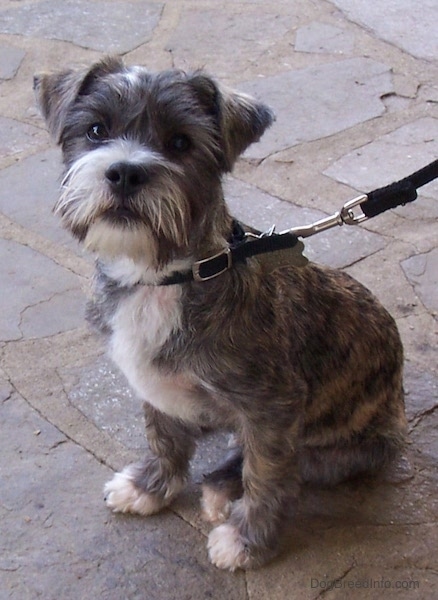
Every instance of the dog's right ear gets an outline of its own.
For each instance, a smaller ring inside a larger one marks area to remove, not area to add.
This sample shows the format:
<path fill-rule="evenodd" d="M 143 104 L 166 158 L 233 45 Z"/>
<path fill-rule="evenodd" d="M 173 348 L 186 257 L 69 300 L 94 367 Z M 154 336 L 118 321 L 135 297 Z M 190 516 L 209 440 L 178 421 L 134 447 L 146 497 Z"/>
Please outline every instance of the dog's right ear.
<path fill-rule="evenodd" d="M 47 124 L 50 133 L 59 144 L 60 136 L 65 115 L 68 109 L 75 100 L 78 94 L 83 78 L 83 73 L 71 70 L 66 70 L 55 73 L 41 73 L 34 76 L 34 89 L 38 105 Z"/>
<path fill-rule="evenodd" d="M 73 70 L 71 69 L 53 73 L 41 73 L 34 76 L 33 85 L 39 107 L 48 127 L 50 133 L 59 144 L 67 111 L 81 94 L 86 94 L 91 83 L 100 77 L 113 73 L 118 72 L 124 68 L 123 63 L 115 57 L 108 57 L 86 69 Z"/>

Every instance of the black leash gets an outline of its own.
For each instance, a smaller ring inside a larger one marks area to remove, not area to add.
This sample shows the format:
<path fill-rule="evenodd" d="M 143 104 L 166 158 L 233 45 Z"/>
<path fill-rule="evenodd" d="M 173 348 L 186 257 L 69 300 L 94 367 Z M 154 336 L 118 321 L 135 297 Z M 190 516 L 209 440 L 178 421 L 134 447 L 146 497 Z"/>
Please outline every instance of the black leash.
<path fill-rule="evenodd" d="M 438 160 L 436 160 L 425 167 L 405 178 L 389 185 L 375 190 L 367 194 L 367 200 L 360 206 L 367 218 L 371 218 L 382 213 L 389 209 L 414 201 L 417 197 L 417 189 L 425 185 L 438 177 Z"/>
<path fill-rule="evenodd" d="M 233 231 L 229 242 L 229 246 L 220 252 L 203 260 L 195 261 L 190 270 L 174 272 L 160 282 L 159 285 L 170 285 L 193 281 L 200 282 L 209 280 L 220 275 L 233 267 L 233 265 L 253 256 L 296 248 L 297 256 L 301 256 L 303 245 L 298 238 L 305 238 L 333 227 L 345 224 L 350 225 L 355 225 L 389 210 L 413 201 L 417 198 L 417 189 L 438 178 L 438 159 L 405 178 L 384 187 L 371 191 L 345 203 L 341 210 L 332 215 L 307 226 L 293 228 L 276 234 L 274 225 L 267 232 L 247 233 L 238 221 L 233 220 Z M 356 214 L 356 208 L 360 208 L 361 213 Z"/>

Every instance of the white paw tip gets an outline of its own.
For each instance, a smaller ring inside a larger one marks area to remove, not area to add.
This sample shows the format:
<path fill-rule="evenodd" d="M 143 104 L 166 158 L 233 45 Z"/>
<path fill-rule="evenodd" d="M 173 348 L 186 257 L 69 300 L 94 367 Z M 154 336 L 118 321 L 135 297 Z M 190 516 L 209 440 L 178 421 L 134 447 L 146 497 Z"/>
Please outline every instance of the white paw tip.
<path fill-rule="evenodd" d="M 245 568 L 249 563 L 249 557 L 244 544 L 236 527 L 228 523 L 224 523 L 211 531 L 208 540 L 208 548 L 210 561 L 219 568 L 234 571 L 239 568 Z"/>
<path fill-rule="evenodd" d="M 106 505 L 114 512 L 129 513 L 134 513 L 146 516 L 157 512 L 163 507 L 163 501 L 152 495 L 144 492 L 135 487 L 133 480 L 133 470 L 128 466 L 120 472 L 116 473 L 110 481 L 105 484 L 104 491 L 104 497 Z"/>

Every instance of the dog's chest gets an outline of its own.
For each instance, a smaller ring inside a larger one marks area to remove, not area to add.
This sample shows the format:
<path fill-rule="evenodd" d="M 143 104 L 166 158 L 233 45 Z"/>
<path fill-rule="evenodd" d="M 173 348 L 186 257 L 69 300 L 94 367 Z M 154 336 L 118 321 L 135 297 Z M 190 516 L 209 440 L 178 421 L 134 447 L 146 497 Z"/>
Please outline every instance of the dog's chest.
<path fill-rule="evenodd" d="M 110 355 L 126 376 L 130 384 L 139 396 L 163 412 L 187 420 L 194 420 L 197 412 L 188 376 L 183 375 L 163 375 L 152 362 L 160 349 L 174 332 L 181 327 L 181 318 L 180 291 L 176 286 L 164 287 L 156 287 L 142 286 L 129 295 L 121 299 L 111 319 Z"/>
<path fill-rule="evenodd" d="M 150 361 L 173 332 L 179 329 L 181 320 L 180 295 L 178 289 L 171 287 L 140 286 L 130 294 L 120 300 L 111 320 L 111 324 L 113 332 L 112 345 L 120 349 L 121 354 L 142 357 L 143 361 Z"/>

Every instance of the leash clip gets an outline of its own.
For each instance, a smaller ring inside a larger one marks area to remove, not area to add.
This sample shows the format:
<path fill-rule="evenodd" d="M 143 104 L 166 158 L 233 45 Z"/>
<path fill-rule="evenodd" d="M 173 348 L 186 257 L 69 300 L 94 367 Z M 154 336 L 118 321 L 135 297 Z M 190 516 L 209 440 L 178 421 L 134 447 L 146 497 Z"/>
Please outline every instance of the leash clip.
<path fill-rule="evenodd" d="M 367 194 L 363 194 L 351 200 L 346 202 L 343 206 L 340 212 L 341 218 L 344 224 L 353 225 L 358 224 L 368 219 L 368 217 L 362 212 L 356 215 L 353 209 L 365 202 L 368 198 Z"/>
<path fill-rule="evenodd" d="M 363 194 L 355 198 L 346 202 L 340 210 L 334 214 L 319 220 L 310 225 L 293 228 L 280 232 L 280 234 L 291 233 L 299 237 L 306 238 L 336 226 L 341 226 L 345 224 L 350 225 L 356 225 L 368 219 L 368 218 L 364 213 L 356 214 L 354 210 L 357 206 L 359 206 L 368 199 L 367 195 Z"/>
<path fill-rule="evenodd" d="M 255 239 L 259 240 L 264 238 L 273 236 L 275 233 L 276 226 L 274 223 L 269 229 L 263 232 L 257 234 L 253 232 L 249 231 L 245 232 L 244 237 L 244 239 Z"/>

